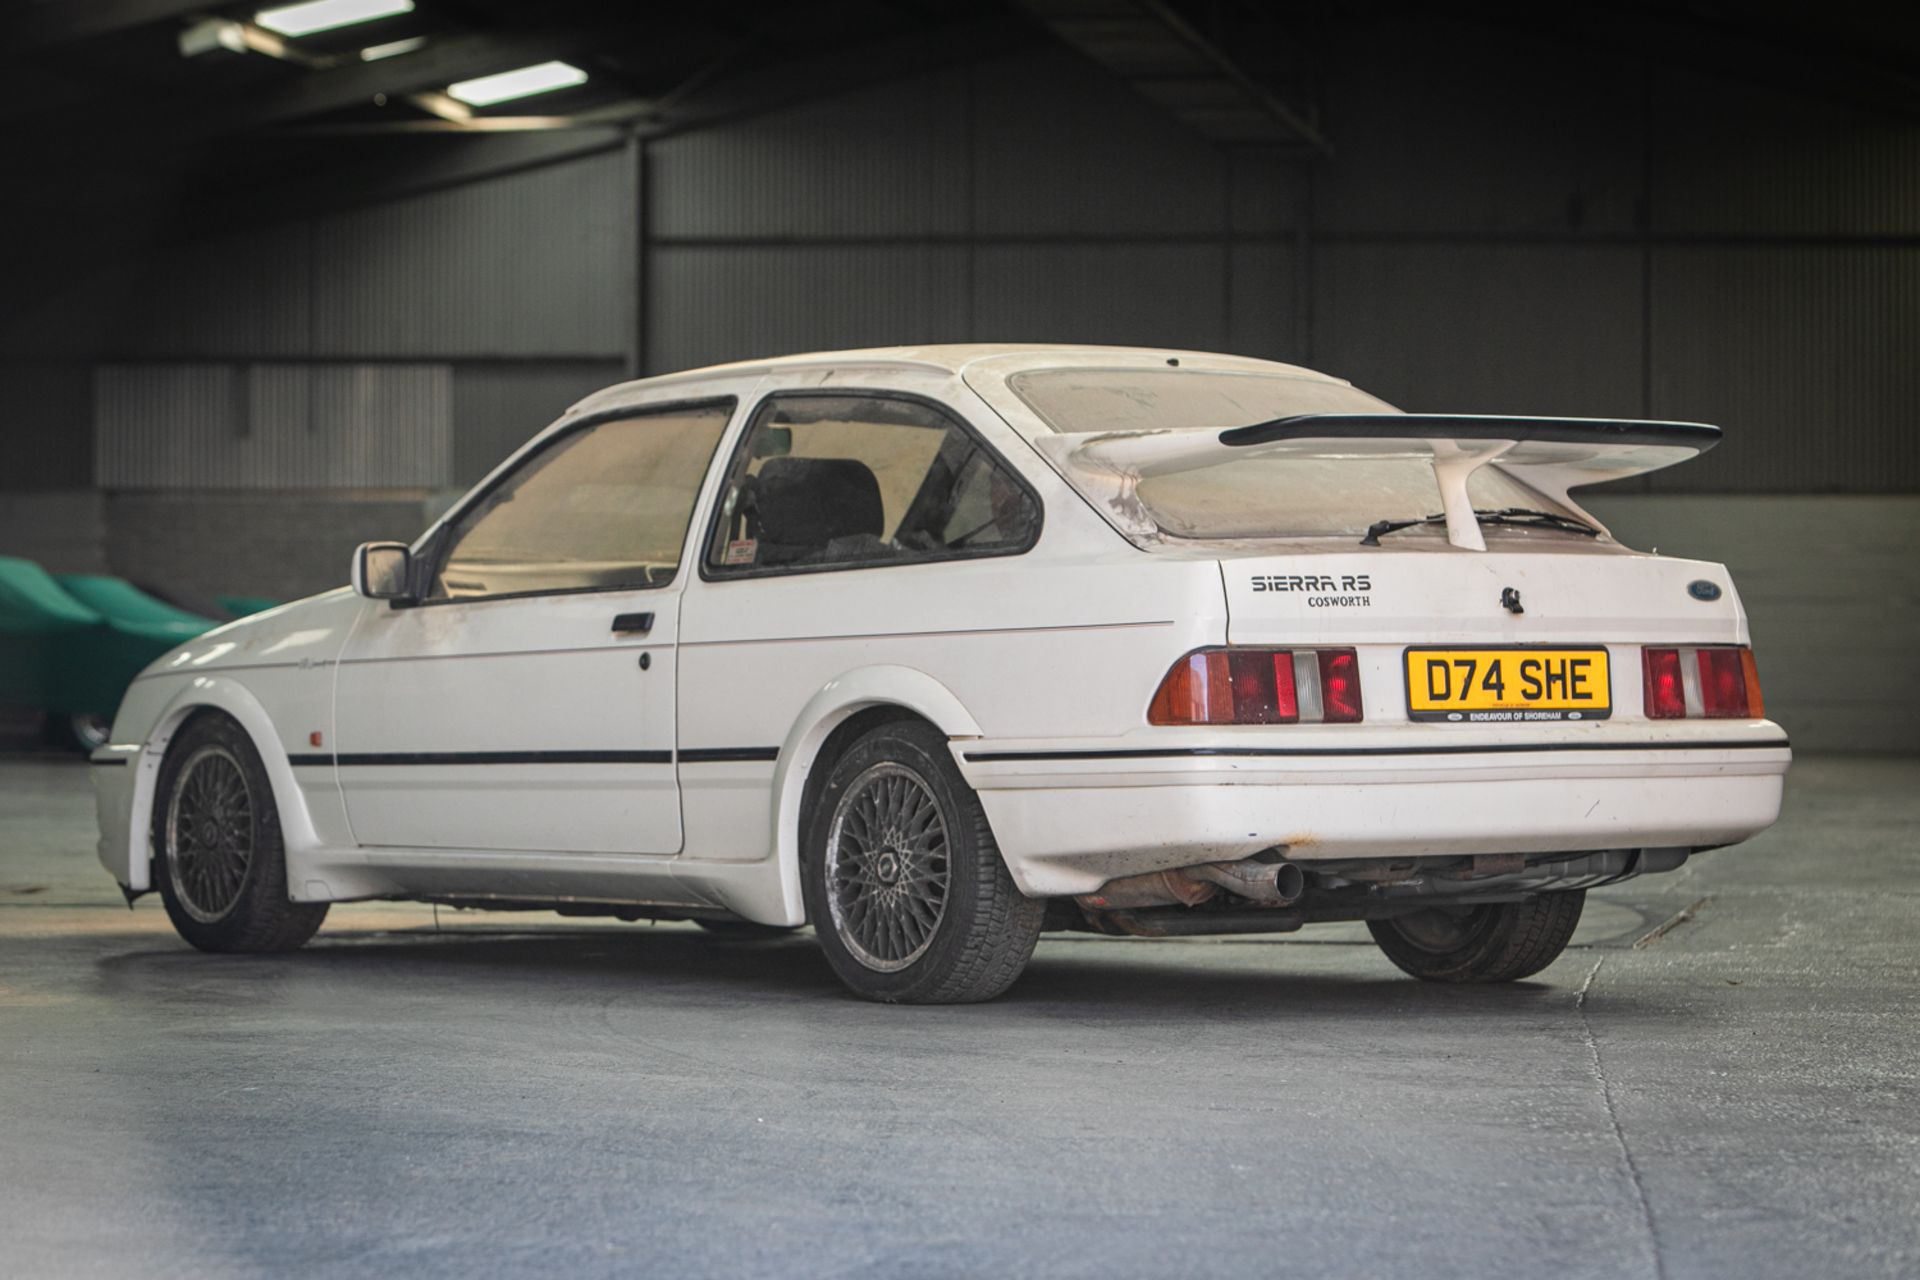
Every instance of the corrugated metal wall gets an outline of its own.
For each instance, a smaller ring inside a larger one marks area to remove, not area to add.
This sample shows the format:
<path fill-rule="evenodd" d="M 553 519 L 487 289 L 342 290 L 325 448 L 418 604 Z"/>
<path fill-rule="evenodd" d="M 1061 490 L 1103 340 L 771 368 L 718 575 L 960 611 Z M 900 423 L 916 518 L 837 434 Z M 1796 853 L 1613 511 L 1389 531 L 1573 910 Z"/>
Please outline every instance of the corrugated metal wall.
<path fill-rule="evenodd" d="M 0 479 L 0 487 L 96 482 L 110 488 L 440 488 L 476 479 L 581 394 L 619 378 L 628 336 L 633 214 L 625 156 L 611 152 L 350 212 L 307 219 L 176 247 L 127 272 L 83 287 L 99 347 L 125 362 L 101 364 L 92 391 L 98 405 L 90 426 L 68 406 L 64 420 L 91 438 L 75 469 L 35 462 L 30 480 Z M 40 397 L 45 377 L 14 394 Z"/>
<path fill-rule="evenodd" d="M 1629 67 L 1543 40 L 1486 35 L 1481 73 L 1429 55 L 1448 28 L 1401 21 L 1354 30 L 1328 61 L 1328 120 L 1339 154 L 1310 167 L 1209 148 L 1065 50 L 1043 48 L 653 145 L 650 156 L 646 367 L 659 371 L 783 351 L 956 338 L 1167 344 L 1301 360 L 1353 379 L 1412 409 L 1699 418 L 1724 424 L 1730 444 L 1701 463 L 1635 483 L 1655 491 L 1910 492 L 1920 488 L 1920 433 L 1913 431 L 1920 302 L 1920 132 L 1672 71 Z"/>
<path fill-rule="evenodd" d="M 1236 160 L 1207 145 L 1103 73 L 1062 49 L 1042 46 L 971 67 L 854 93 L 781 114 L 656 142 L 648 151 L 646 365 L 653 372 L 781 352 L 905 342 L 964 340 L 1076 340 L 1273 351 L 1293 337 L 1292 255 L 1283 238 L 1287 184 L 1272 161 Z M 1249 198 L 1235 199 L 1242 169 Z"/>
<path fill-rule="evenodd" d="M 1920 130 L 1533 40 L 1487 34 L 1475 68 L 1429 56 L 1448 29 L 1399 20 L 1354 29 L 1327 54 L 1325 106 L 1338 155 L 1313 165 L 1212 148 L 1076 55 L 1050 44 L 650 144 L 644 213 L 631 207 L 629 157 L 615 151 L 394 202 L 188 245 L 44 306 L 22 345 L 51 342 L 39 330 L 88 323 L 124 361 L 436 361 L 453 365 L 451 484 L 471 480 L 580 391 L 616 377 L 627 346 L 635 218 L 644 226 L 643 366 L 652 372 L 799 349 L 952 339 L 1075 340 L 1225 349 L 1316 364 L 1411 408 L 1699 417 L 1726 425 L 1730 444 L 1702 462 L 1640 483 L 1662 491 L 1920 491 L 1913 352 L 1920 340 Z M 47 487 L 89 472 L 71 429 L 9 468 L 0 486 Z M 75 381 L 49 376 L 14 394 L 32 408 Z M 124 478 L 143 469 L 108 457 L 98 472 Z M 82 411 L 67 393 L 56 416 Z"/>
<path fill-rule="evenodd" d="M 630 274 L 629 208 L 623 157 L 609 153 L 352 211 L 181 246 L 158 256 L 127 282 L 125 319 L 109 328 L 117 351 L 147 359 L 322 357 L 349 359 L 526 357 L 621 357 L 625 331 L 623 279 Z"/>
<path fill-rule="evenodd" d="M 101 366 L 95 373 L 96 483 L 104 489 L 375 489 L 444 487 L 452 482 L 452 370 L 446 365 L 161 364 Z"/>
<path fill-rule="evenodd" d="M 586 394 L 621 379 L 623 366 L 616 361 L 565 361 L 465 363 L 453 365 L 452 419 L 454 430 L 451 480 L 463 486 L 481 477 Z"/>
<path fill-rule="evenodd" d="M 92 454 L 91 423 L 92 397 L 89 365 L 79 361 L 50 359 L 41 361 L 7 361 L 0 366 L 0 491 L 19 492 L 81 488 L 90 483 Z"/>

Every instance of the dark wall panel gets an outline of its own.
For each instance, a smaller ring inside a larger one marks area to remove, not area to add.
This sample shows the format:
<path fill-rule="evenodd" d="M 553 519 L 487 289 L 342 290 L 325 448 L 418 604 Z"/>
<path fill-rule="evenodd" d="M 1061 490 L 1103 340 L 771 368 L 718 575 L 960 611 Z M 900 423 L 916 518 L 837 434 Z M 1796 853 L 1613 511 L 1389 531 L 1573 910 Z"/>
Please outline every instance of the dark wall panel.
<path fill-rule="evenodd" d="M 578 398 L 621 379 L 621 365 L 615 362 L 570 362 L 562 363 L 459 364 L 453 368 L 453 482 L 462 487 L 472 484 L 559 416 Z"/>
<path fill-rule="evenodd" d="M 1336 154 L 1315 168 L 1315 226 L 1343 234 L 1466 232 L 1484 236 L 1633 231 L 1643 179 L 1645 73 L 1614 57 L 1598 58 L 1568 44 L 1486 30 L 1463 59 L 1458 25 L 1416 21 L 1356 25 L 1335 45 L 1326 68 L 1327 126 L 1336 142 Z"/>
<path fill-rule="evenodd" d="M 108 490 L 304 490 L 444 487 L 451 477 L 451 371 L 445 364 L 168 363 L 100 366 L 95 375 L 95 483 Z"/>
<path fill-rule="evenodd" d="M 992 245 L 975 251 L 975 335 L 986 341 L 1071 342 L 1172 347 L 1207 350 L 1225 347 L 1230 339 L 1225 287 L 1226 257 L 1224 245 L 1132 245 L 1118 246 Z"/>
<path fill-rule="evenodd" d="M 1920 234 L 1920 127 L 1896 117 L 1844 107 L 1812 97 L 1668 72 L 1657 78 L 1656 111 L 1660 126 L 1651 136 L 1652 230 L 1662 235 L 1905 236 Z"/>
<path fill-rule="evenodd" d="M 1300 305 L 1300 251 L 1293 243 L 1284 242 L 1233 245 L 1228 262 L 1227 301 L 1228 329 L 1225 349 L 1237 354 L 1301 364 L 1305 360 L 1303 323 Z"/>
<path fill-rule="evenodd" d="M 1653 409 L 1660 415 L 1716 422 L 1730 432 L 1729 442 L 1700 462 L 1653 482 L 1725 491 L 1900 492 L 1920 491 L 1920 434 L 1914 430 L 1920 385 L 1920 248 L 1737 247 L 1660 249 L 1654 256 Z"/>
<path fill-rule="evenodd" d="M 823 349 L 963 340 L 967 335 L 968 294 L 967 253 L 962 247 L 931 246 L 679 247 L 657 249 L 649 256 L 647 310 L 648 371 L 658 373 L 728 361 Z"/>
<path fill-rule="evenodd" d="M 0 492 L 38 491 L 83 488 L 91 482 L 92 385 L 89 367 L 78 361 L 10 361 L 0 365 Z"/>
<path fill-rule="evenodd" d="M 772 115 L 662 140 L 648 146 L 649 233 L 663 239 L 860 237 L 964 234 L 968 225 L 965 149 L 968 70 L 957 69 L 808 103 Z"/>
<path fill-rule="evenodd" d="M 1407 410 L 1632 417 L 1641 414 L 1642 352 L 1641 254 L 1627 247 L 1342 245 L 1316 249 L 1311 365 L 1354 382 Z"/>
<path fill-rule="evenodd" d="M 978 64 L 973 73 L 973 124 L 974 232 L 985 236 L 1058 235 L 1072 236 L 1217 234 L 1225 230 L 1226 162 L 1224 152 L 1199 138 L 1106 73 L 1063 49 L 1044 46 Z"/>
<path fill-rule="evenodd" d="M 615 151 L 358 210 L 298 220 L 157 250 L 140 264 L 103 274 L 42 308 L 89 337 L 92 352 L 111 358 L 250 359 L 319 357 L 373 359 L 530 355 L 619 357 L 624 350 L 627 305 L 622 283 L 629 275 L 633 240 L 626 157 Z"/>
<path fill-rule="evenodd" d="M 627 309 L 620 282 L 631 272 L 630 205 L 623 153 L 608 153 L 321 220 L 313 228 L 313 340 L 316 354 L 348 356 L 618 355 L 624 350 Z"/>

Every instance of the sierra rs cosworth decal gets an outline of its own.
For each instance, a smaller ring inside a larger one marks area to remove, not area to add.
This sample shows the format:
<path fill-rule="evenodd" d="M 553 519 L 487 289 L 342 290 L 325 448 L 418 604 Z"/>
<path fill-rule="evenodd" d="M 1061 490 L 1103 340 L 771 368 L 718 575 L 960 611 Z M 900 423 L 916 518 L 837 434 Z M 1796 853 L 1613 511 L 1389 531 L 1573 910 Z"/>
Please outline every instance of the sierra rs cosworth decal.
<path fill-rule="evenodd" d="M 1251 588 L 1253 592 L 1307 593 L 1306 604 L 1308 608 L 1346 608 L 1371 606 L 1371 576 L 1363 573 L 1338 575 L 1255 575 L 1251 577 Z"/>

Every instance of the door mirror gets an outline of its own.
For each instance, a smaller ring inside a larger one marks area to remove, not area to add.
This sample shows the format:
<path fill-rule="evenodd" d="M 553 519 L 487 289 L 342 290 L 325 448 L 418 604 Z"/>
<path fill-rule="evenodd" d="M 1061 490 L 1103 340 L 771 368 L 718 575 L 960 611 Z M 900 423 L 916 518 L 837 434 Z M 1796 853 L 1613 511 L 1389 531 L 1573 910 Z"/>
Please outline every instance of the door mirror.
<path fill-rule="evenodd" d="M 411 559 L 409 546 L 398 542 L 369 542 L 359 545 L 354 554 L 351 570 L 351 584 L 357 595 L 374 600 L 403 601 L 410 599 Z"/>

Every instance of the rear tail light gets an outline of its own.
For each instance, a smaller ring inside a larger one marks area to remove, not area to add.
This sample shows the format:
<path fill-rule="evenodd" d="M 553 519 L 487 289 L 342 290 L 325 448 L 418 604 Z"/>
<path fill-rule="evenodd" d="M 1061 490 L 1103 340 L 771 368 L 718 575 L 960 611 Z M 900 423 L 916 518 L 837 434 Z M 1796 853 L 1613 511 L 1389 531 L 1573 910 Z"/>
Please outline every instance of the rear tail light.
<path fill-rule="evenodd" d="M 1322 721 L 1352 723 L 1364 718 L 1355 652 L 1351 649 L 1308 650 L 1215 648 L 1193 651 L 1175 662 L 1156 691 L 1148 709 L 1148 722 L 1155 725 L 1227 724 L 1264 725 Z"/>
<path fill-rule="evenodd" d="M 1649 649 L 1642 650 L 1645 686 L 1645 713 L 1649 718 L 1672 719 L 1684 718 L 1686 711 L 1680 668 L 1680 652 L 1676 649 Z"/>
<path fill-rule="evenodd" d="M 1363 719 L 1359 677 L 1355 652 L 1351 649 L 1317 650 L 1320 681 L 1325 721 L 1355 724 Z"/>
<path fill-rule="evenodd" d="M 1764 715 L 1764 703 L 1751 649 L 1731 647 L 1683 648 L 1648 648 L 1643 650 L 1645 713 L 1649 718 L 1666 719 L 1695 718 L 1757 718 Z"/>

